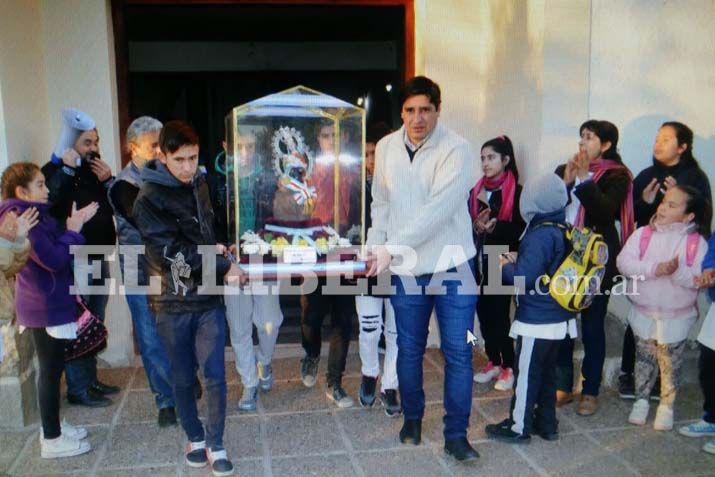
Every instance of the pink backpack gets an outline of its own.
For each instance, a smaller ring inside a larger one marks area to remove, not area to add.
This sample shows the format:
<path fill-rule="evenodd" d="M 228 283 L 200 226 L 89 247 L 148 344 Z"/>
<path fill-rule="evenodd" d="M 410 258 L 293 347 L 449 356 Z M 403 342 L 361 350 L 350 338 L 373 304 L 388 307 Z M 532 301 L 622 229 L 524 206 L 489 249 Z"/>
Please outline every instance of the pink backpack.
<path fill-rule="evenodd" d="M 686 265 L 690 268 L 693 264 L 698 250 L 700 239 L 700 235 L 696 232 L 692 232 L 687 236 L 686 251 Z M 653 229 L 651 226 L 647 226 L 643 231 L 640 237 L 639 247 L 640 246 L 639 258 L 642 260 L 648 247 L 653 233 Z"/>

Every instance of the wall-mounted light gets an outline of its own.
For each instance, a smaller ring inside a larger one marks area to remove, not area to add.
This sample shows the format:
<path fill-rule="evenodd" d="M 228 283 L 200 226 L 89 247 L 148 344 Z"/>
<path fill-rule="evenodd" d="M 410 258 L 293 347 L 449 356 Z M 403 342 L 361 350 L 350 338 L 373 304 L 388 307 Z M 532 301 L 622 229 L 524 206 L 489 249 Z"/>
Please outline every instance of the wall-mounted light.
<path fill-rule="evenodd" d="M 357 104 L 358 106 L 362 106 L 364 101 L 364 98 L 362 97 L 358 97 L 357 100 Z"/>
<path fill-rule="evenodd" d="M 385 89 L 388 93 L 392 91 L 392 84 L 386 84 L 385 87 Z"/>

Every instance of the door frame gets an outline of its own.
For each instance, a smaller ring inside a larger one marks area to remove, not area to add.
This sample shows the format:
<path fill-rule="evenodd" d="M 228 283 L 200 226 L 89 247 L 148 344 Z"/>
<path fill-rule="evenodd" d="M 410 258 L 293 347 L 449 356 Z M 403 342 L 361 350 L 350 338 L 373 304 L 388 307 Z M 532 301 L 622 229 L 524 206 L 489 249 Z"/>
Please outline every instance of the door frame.
<path fill-rule="evenodd" d="M 111 10 L 114 40 L 120 134 L 126 131 L 131 121 L 129 113 L 129 63 L 124 14 L 124 7 L 132 5 L 228 5 L 232 4 L 261 5 L 358 6 L 388 7 L 403 6 L 405 14 L 404 58 L 403 75 L 405 81 L 415 75 L 415 17 L 414 0 L 111 0 Z M 126 164 L 130 159 L 126 150 L 122 147 L 122 165 Z"/>

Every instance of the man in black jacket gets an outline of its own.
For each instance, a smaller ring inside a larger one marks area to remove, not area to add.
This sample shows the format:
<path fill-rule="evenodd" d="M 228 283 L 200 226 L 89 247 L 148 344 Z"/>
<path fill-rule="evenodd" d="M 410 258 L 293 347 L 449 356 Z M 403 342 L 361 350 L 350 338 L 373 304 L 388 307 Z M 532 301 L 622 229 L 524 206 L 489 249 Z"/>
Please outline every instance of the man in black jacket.
<path fill-rule="evenodd" d="M 99 156 L 99 137 L 94 120 L 78 109 L 69 108 L 62 111 L 63 124 L 60 137 L 49 162 L 42 169 L 50 193 L 49 200 L 53 205 L 52 213 L 62 224 L 71 213 L 73 202 L 78 209 L 95 201 L 99 204 L 98 212 L 85 226 L 82 231 L 88 245 L 114 246 L 116 239 L 113 212 L 107 197 L 107 190 L 113 181 L 111 169 Z M 67 396 L 69 403 L 91 407 L 109 406 L 112 402 L 105 396 L 118 393 L 119 387 L 103 384 L 97 378 L 97 368 L 96 355 L 92 353 L 65 364 L 65 368 L 68 392 Z M 85 297 L 90 310 L 103 321 L 108 298 L 107 294 L 89 294 Z M 101 276 L 92 276 L 87 283 L 91 286 L 101 286 L 110 275 L 108 262 L 100 255 L 88 255 L 90 265 L 96 260 L 101 260 Z"/>
<path fill-rule="evenodd" d="M 133 210 L 134 219 L 146 245 L 148 276 L 161 276 L 161 293 L 150 293 L 149 302 L 157 318 L 157 329 L 166 349 L 170 361 L 174 395 L 182 426 L 189 440 L 186 453 L 186 464 L 192 467 L 203 467 L 209 462 L 215 475 L 231 475 L 234 466 L 227 457 L 223 444 L 226 404 L 226 390 L 224 356 L 225 334 L 225 309 L 220 295 L 199 290 L 211 284 L 202 283 L 204 277 L 214 275 L 217 282 L 238 283 L 240 270 L 225 257 L 226 247 L 216 243 L 214 231 L 214 215 L 205 178 L 197 172 L 199 147 L 197 135 L 189 125 L 180 121 L 171 121 L 163 127 L 159 141 L 163 157 L 148 162 L 140 174 L 143 182 Z M 206 430 L 199 419 L 194 391 L 195 369 L 197 365 L 204 372 L 207 407 L 207 421 Z M 215 255 L 205 262 L 216 270 L 203 270 L 204 258 L 198 249 L 207 245 Z"/>

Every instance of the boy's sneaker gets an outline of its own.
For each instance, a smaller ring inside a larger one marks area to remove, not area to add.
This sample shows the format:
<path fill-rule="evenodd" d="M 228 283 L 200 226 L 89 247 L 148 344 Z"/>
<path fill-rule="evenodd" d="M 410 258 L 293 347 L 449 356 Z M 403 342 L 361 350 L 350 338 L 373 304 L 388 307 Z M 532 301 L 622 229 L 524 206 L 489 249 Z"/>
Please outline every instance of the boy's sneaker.
<path fill-rule="evenodd" d="M 679 428 L 679 433 L 684 436 L 690 437 L 694 437 L 715 436 L 715 423 L 709 423 L 702 419 L 699 421 Z"/>
<path fill-rule="evenodd" d="M 628 418 L 628 422 L 632 424 L 641 426 L 645 424 L 648 416 L 650 404 L 647 399 L 637 399 L 634 404 Z"/>
<path fill-rule="evenodd" d="M 531 436 L 527 434 L 521 434 L 517 433 L 512 430 L 513 421 L 508 418 L 499 423 L 487 425 L 485 428 L 486 433 L 489 438 L 512 444 L 522 444 L 529 443 L 531 439 Z"/>
<path fill-rule="evenodd" d="M 302 383 L 307 387 L 313 387 L 316 382 L 316 378 L 318 369 L 319 357 L 313 358 L 306 356 L 301 360 L 301 375 Z"/>
<path fill-rule="evenodd" d="M 241 399 L 239 400 L 238 407 L 239 411 L 247 411 L 245 412 L 255 411 L 257 407 L 257 387 L 253 386 L 251 387 L 244 387 Z"/>
<path fill-rule="evenodd" d="M 393 389 L 388 389 L 380 393 L 380 399 L 385 411 L 385 414 L 389 417 L 399 417 L 402 413 L 402 409 L 397 396 L 397 390 Z"/>
<path fill-rule="evenodd" d="M 499 376 L 500 372 L 500 367 L 495 366 L 490 360 L 481 371 L 475 374 L 473 378 L 475 382 L 482 384 L 487 383 Z"/>
<path fill-rule="evenodd" d="M 222 449 L 223 450 L 214 451 L 208 450 L 207 452 L 209 463 L 210 463 L 213 475 L 219 477 L 232 475 L 234 471 L 234 467 L 231 461 L 227 457 L 226 451 Z"/>
<path fill-rule="evenodd" d="M 714 454 L 715 456 L 715 440 L 710 440 L 712 441 L 709 441 L 704 445 L 702 449 L 706 452 L 710 454 Z"/>
<path fill-rule="evenodd" d="M 207 466 L 208 460 L 205 441 L 201 441 L 199 442 L 189 442 L 186 447 L 185 456 L 185 463 L 189 466 L 195 468 L 201 468 Z"/>
<path fill-rule="evenodd" d="M 329 386 L 326 392 L 328 399 L 332 401 L 340 408 L 349 408 L 353 406 L 354 402 L 352 398 L 345 391 L 340 384 L 334 384 L 333 386 Z"/>
<path fill-rule="evenodd" d="M 257 371 L 259 382 L 259 388 L 264 392 L 268 392 L 271 390 L 274 383 L 274 377 L 272 372 L 272 368 L 270 364 L 265 365 L 259 362 L 257 365 Z"/>
<path fill-rule="evenodd" d="M 363 375 L 361 385 L 359 391 L 359 401 L 362 407 L 372 407 L 376 399 L 376 388 L 377 378 Z"/>
<path fill-rule="evenodd" d="M 634 375 L 625 373 L 618 376 L 618 389 L 620 398 L 626 400 L 630 400 L 635 399 L 635 384 Z"/>
<path fill-rule="evenodd" d="M 660 404 L 657 408 L 656 414 L 653 427 L 654 427 L 654 430 L 661 431 L 668 431 L 672 430 L 673 426 L 673 421 L 674 417 L 673 408 L 664 404 Z"/>
<path fill-rule="evenodd" d="M 76 456 L 87 453 L 91 450 L 90 444 L 86 441 L 73 438 L 63 434 L 61 434 L 58 438 L 52 439 L 45 439 L 44 437 L 40 437 L 41 457 L 45 459 L 50 459 Z"/>
<path fill-rule="evenodd" d="M 61 423 L 61 434 L 73 439 L 81 440 L 86 438 L 88 436 L 88 432 L 85 428 L 71 425 L 63 420 Z M 40 436 L 42 437 L 44 433 L 43 432 L 42 427 L 40 430 Z"/>
<path fill-rule="evenodd" d="M 514 376 L 512 368 L 501 368 L 499 375 L 494 387 L 496 390 L 503 391 L 508 391 L 513 388 L 514 380 Z"/>

